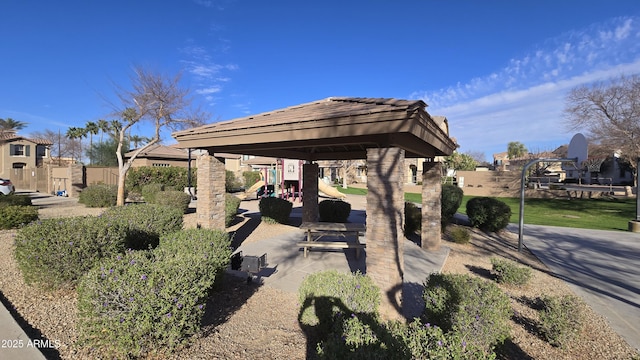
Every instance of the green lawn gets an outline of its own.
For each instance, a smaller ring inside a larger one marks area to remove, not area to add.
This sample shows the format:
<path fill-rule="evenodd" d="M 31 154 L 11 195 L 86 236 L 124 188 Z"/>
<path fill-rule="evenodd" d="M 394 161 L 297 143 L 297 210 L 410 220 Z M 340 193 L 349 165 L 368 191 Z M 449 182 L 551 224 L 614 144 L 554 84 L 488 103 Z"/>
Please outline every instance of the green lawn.
<path fill-rule="evenodd" d="M 567 227 L 591 229 L 628 231 L 628 220 L 635 219 L 636 203 L 635 199 L 551 199 L 526 198 L 525 202 L 524 215 L 524 224 L 530 224 Z M 512 211 L 511 222 L 518 223 L 520 202 L 519 198 L 497 198 L 510 206 Z M 366 189 L 349 188 L 347 189 L 337 188 L 342 192 L 347 194 L 366 195 Z M 405 193 L 405 201 L 421 203 L 421 194 Z M 465 196 L 458 212 L 466 214 L 466 203 L 472 196 Z"/>

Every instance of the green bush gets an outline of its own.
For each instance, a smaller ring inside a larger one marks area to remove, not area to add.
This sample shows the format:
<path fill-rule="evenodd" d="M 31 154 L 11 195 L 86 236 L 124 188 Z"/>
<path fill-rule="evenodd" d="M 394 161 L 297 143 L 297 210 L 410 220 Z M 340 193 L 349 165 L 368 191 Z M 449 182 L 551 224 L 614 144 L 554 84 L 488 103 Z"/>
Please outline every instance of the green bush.
<path fill-rule="evenodd" d="M 83 204 L 88 207 L 106 207 L 115 206 L 117 202 L 117 186 L 111 185 L 97 184 L 99 185 L 91 185 L 82 190 L 79 197 L 79 203 Z"/>
<path fill-rule="evenodd" d="M 441 221 L 443 225 L 445 225 L 450 222 L 458 210 L 462 202 L 463 198 L 463 190 L 459 187 L 455 185 L 447 184 L 442 185 L 441 202 Z"/>
<path fill-rule="evenodd" d="M 467 343 L 476 346 L 486 354 L 493 354 L 493 348 L 508 338 L 510 329 L 509 323 L 512 313 L 509 298 L 496 284 L 479 278 L 460 274 L 431 274 L 426 281 L 423 296 L 425 307 L 422 317 L 423 321 L 441 326 L 444 331 L 458 333 L 462 339 L 466 339 Z"/>
<path fill-rule="evenodd" d="M 125 251 L 126 228 L 104 217 L 72 217 L 70 218 L 48 219 L 32 223 L 20 229 L 15 239 L 15 256 L 26 283 L 30 284 L 34 283 L 46 288 L 58 288 L 75 285 L 79 278 L 101 259 Z"/>
<path fill-rule="evenodd" d="M 238 179 L 233 171 L 227 170 L 225 172 L 225 188 L 226 192 L 234 192 L 239 190 L 242 188 L 242 184 L 240 180 Z"/>
<path fill-rule="evenodd" d="M 244 180 L 244 184 L 246 188 L 248 188 L 254 184 L 262 179 L 260 172 L 256 171 L 246 171 L 242 173 L 242 175 Z"/>
<path fill-rule="evenodd" d="M 78 288 L 78 332 L 81 336 L 80 342 L 117 357 L 143 357 L 151 351 L 162 349 L 173 350 L 199 331 L 208 294 L 228 264 L 231 253 L 229 236 L 224 232 L 201 229 L 189 229 L 163 236 L 158 247 L 152 251 L 131 251 L 119 256 L 106 259 L 92 269 L 83 279 Z"/>
<path fill-rule="evenodd" d="M 469 345 L 455 333 L 444 333 L 440 327 L 424 324 L 418 319 L 407 324 L 395 321 L 380 324 L 364 316 L 355 315 L 343 317 L 334 323 L 334 328 L 328 338 L 317 346 L 317 352 L 320 359 L 383 359 L 388 360 L 431 359 L 447 360 L 454 359 L 466 360 L 495 359 L 495 354 L 485 354 L 473 345 Z"/>
<path fill-rule="evenodd" d="M 301 309 L 298 317 L 301 324 L 307 327 L 316 328 L 319 334 L 325 334 L 329 331 L 336 316 L 340 314 L 348 316 L 352 314 L 367 315 L 376 318 L 380 300 L 380 291 L 370 278 L 358 272 L 350 274 L 340 273 L 336 269 L 310 274 L 305 278 L 299 288 L 298 293 Z"/>
<path fill-rule="evenodd" d="M 29 206 L 33 205 L 31 197 L 28 195 L 23 195 L 12 194 L 8 195 L 0 196 L 0 206 L 8 206 L 12 205 L 25 206 Z"/>
<path fill-rule="evenodd" d="M 351 205 L 345 201 L 339 200 L 323 200 L 318 204 L 320 221 L 329 222 L 346 223 L 351 211 Z"/>
<path fill-rule="evenodd" d="M 472 226 L 477 227 L 485 231 L 494 232 L 505 228 L 509 223 L 511 215 L 511 210 L 509 206 L 503 202 L 497 199 L 488 197 L 477 197 L 469 200 L 466 206 L 466 211 Z"/>
<path fill-rule="evenodd" d="M 411 202 L 404 202 L 405 221 L 404 234 L 407 236 L 414 234 L 417 231 L 421 229 L 422 221 L 422 216 L 421 209 L 415 204 Z"/>
<path fill-rule="evenodd" d="M 470 242 L 471 236 L 470 232 L 466 227 L 458 226 L 454 226 L 456 227 L 452 227 L 449 231 L 449 235 L 453 242 L 460 244 L 466 244 Z"/>
<path fill-rule="evenodd" d="M 142 185 L 141 192 L 142 196 L 145 202 L 149 204 L 155 204 L 157 199 L 157 194 L 160 192 L 164 191 L 164 185 L 159 183 L 151 183 L 143 186 Z"/>
<path fill-rule="evenodd" d="M 554 346 L 563 347 L 574 338 L 579 333 L 582 326 L 583 316 L 580 310 L 580 301 L 577 297 L 570 295 L 564 296 L 546 296 L 541 299 L 542 307 L 539 311 L 540 331 L 547 341 Z"/>
<path fill-rule="evenodd" d="M 172 206 L 182 210 L 183 214 L 187 210 L 191 201 L 191 196 L 183 191 L 175 190 L 168 190 L 160 193 L 156 193 L 155 204 L 160 205 Z"/>
<path fill-rule="evenodd" d="M 497 282 L 500 283 L 509 285 L 522 286 L 526 285 L 532 277 L 532 273 L 531 268 L 523 266 L 518 266 L 515 262 L 501 258 L 493 257 L 490 259 L 492 266 L 492 272 L 496 277 Z"/>
<path fill-rule="evenodd" d="M 267 197 L 265 198 L 261 198 L 259 204 L 259 208 L 263 221 L 268 222 L 275 222 L 285 224 L 289 222 L 289 218 L 292 210 L 293 204 L 286 200 L 280 198 L 272 197 Z"/>
<path fill-rule="evenodd" d="M 141 192 L 144 185 L 153 184 L 151 183 L 163 184 L 168 187 L 172 187 L 176 190 L 182 191 L 184 188 L 189 186 L 188 175 L 188 168 L 180 167 L 153 167 L 148 166 L 144 167 L 138 167 L 130 168 L 127 173 L 126 182 L 126 188 L 135 192 Z M 197 180 L 197 168 L 191 168 L 191 186 L 196 188 Z"/>
<path fill-rule="evenodd" d="M 183 211 L 177 207 L 151 204 L 131 204 L 129 205 L 109 208 L 100 216 L 106 218 L 113 223 L 123 224 L 128 230 L 125 245 L 128 248 L 136 250 L 154 248 L 158 245 L 160 237 L 166 234 L 183 229 Z"/>
<path fill-rule="evenodd" d="M 11 205 L 2 205 L 0 208 L 0 229 L 9 229 L 18 228 L 38 219 L 38 208 L 33 206 Z"/>
<path fill-rule="evenodd" d="M 225 194 L 225 225 L 226 227 L 230 226 L 235 218 L 239 208 L 241 201 L 238 197 L 230 194 Z"/>

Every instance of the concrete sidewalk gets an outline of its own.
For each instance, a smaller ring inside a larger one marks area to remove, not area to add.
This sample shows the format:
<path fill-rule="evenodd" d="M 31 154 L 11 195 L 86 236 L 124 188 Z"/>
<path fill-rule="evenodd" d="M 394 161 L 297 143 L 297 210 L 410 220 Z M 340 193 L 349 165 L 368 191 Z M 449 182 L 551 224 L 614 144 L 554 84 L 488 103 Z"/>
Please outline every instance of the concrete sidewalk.
<path fill-rule="evenodd" d="M 577 295 L 581 297 L 592 309 L 606 318 L 614 330 L 636 349 L 640 351 L 640 233 L 581 229 L 531 225 L 525 225 L 523 231 L 523 244 L 559 278 L 565 281 Z M 517 234 L 519 226 L 512 224 L 507 229 Z"/>

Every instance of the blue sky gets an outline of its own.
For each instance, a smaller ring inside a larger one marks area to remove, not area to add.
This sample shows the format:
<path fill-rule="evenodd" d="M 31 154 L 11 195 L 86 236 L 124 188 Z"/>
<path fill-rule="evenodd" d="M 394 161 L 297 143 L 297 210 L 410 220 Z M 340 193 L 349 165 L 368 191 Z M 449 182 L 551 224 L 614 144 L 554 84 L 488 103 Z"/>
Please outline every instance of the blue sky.
<path fill-rule="evenodd" d="M 212 114 L 211 122 L 236 118 L 334 96 L 381 97 L 425 100 L 429 114 L 448 117 L 451 136 L 457 138 L 461 152 L 483 152 L 488 160 L 493 153 L 505 151 L 509 141 L 519 141 L 533 151 L 551 150 L 570 141 L 572 134 L 563 123 L 564 94 L 577 85 L 640 73 L 640 1 L 563 0 L 513 1 L 508 0 L 466 1 L 256 1 L 222 0 L 37 1 L 0 0 L 0 50 L 0 118 L 11 118 L 29 123 L 23 134 L 45 129 L 65 131 L 70 127 L 107 117 L 111 110 L 105 100 L 114 97 L 114 84 L 128 87 L 132 66 L 141 66 L 168 74 L 183 73 L 184 85 L 192 89 L 196 103 Z M 140 126 L 133 130 L 141 135 L 151 135 L 151 127 Z M 175 142 L 168 133 L 162 134 L 166 144 Z"/>

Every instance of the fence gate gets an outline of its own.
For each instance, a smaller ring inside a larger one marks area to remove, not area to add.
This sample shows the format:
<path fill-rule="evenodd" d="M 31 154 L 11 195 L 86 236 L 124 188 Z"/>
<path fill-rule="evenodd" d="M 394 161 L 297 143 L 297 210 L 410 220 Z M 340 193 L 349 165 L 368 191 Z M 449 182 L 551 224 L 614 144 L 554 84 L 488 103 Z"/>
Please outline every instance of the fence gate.
<path fill-rule="evenodd" d="M 23 190 L 43 192 L 47 192 L 47 168 L 36 168 L 34 169 L 10 169 L 11 174 L 10 179 L 17 190 Z"/>

